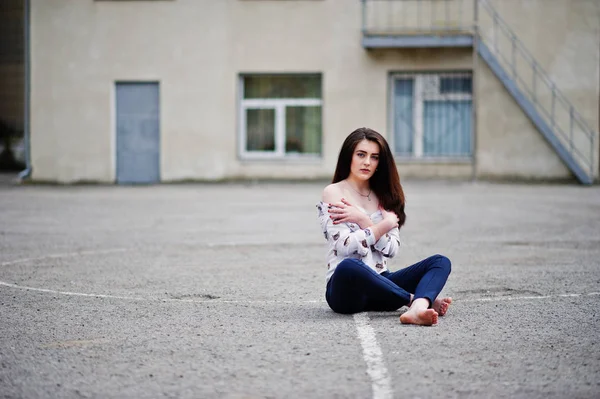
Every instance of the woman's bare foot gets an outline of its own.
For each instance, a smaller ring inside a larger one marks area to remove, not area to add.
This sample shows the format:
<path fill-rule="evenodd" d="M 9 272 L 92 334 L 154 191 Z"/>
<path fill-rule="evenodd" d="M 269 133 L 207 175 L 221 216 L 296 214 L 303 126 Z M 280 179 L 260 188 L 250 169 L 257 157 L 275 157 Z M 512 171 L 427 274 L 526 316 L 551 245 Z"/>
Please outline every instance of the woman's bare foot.
<path fill-rule="evenodd" d="M 437 299 L 436 299 L 432 307 L 438 314 L 440 316 L 444 316 L 447 312 L 449 307 L 452 302 L 452 298 L 448 297 L 445 298 Z"/>
<path fill-rule="evenodd" d="M 406 324 L 413 324 L 420 325 L 429 326 L 437 324 L 438 320 L 438 313 L 433 309 L 413 309 L 411 308 L 400 316 L 401 323 Z"/>

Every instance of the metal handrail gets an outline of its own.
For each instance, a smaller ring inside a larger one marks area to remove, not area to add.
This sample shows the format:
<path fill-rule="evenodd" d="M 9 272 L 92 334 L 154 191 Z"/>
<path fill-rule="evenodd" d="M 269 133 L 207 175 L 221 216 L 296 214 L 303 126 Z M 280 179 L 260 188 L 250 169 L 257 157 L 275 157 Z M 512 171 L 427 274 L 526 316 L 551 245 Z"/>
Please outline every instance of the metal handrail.
<path fill-rule="evenodd" d="M 472 34 L 485 44 L 517 85 L 522 93 L 534 106 L 543 120 L 547 123 L 575 159 L 587 169 L 590 177 L 594 177 L 594 150 L 596 133 L 557 86 L 521 41 L 487 0 L 361 0 L 363 9 L 362 16 L 362 30 L 364 35 L 398 35 L 454 33 L 458 32 Z M 504 51 L 498 42 L 503 39 L 508 39 L 510 50 Z M 481 21 L 486 18 L 490 18 L 492 22 L 491 26 L 485 26 Z M 579 147 L 589 147 L 590 153 L 585 155 Z M 378 3 L 387 3 L 386 7 L 378 7 Z M 423 17 L 429 11 L 430 18 Z M 561 111 L 565 117 L 560 116 Z"/>
<path fill-rule="evenodd" d="M 521 90 L 529 99 L 555 132 L 559 133 L 569 144 L 569 149 L 572 155 L 577 155 L 577 159 L 588 167 L 590 176 L 594 176 L 594 149 L 595 133 L 567 98 L 557 87 L 548 74 L 535 59 L 522 42 L 509 27 L 487 0 L 477 0 L 482 7 L 479 8 L 486 11 L 493 22 L 490 39 L 488 32 L 483 29 L 479 29 L 479 39 L 483 41 L 496 56 L 508 66 L 507 72 L 511 74 L 514 81 L 520 86 Z M 589 143 L 590 155 L 584 154 L 574 144 L 574 140 L 579 139 L 574 137 L 575 131 L 581 131 Z M 518 54 L 526 62 L 525 66 L 530 68 L 532 73 L 531 81 L 525 80 L 522 75 L 518 73 L 517 58 Z M 540 90 L 537 85 L 539 81 L 551 92 L 550 109 L 544 106 L 539 98 Z M 568 114 L 568 131 L 561 126 L 556 114 L 556 107 L 561 105 Z M 503 34 L 510 42 L 511 53 L 509 58 L 501 52 L 498 42 L 500 37 L 498 33 Z"/>

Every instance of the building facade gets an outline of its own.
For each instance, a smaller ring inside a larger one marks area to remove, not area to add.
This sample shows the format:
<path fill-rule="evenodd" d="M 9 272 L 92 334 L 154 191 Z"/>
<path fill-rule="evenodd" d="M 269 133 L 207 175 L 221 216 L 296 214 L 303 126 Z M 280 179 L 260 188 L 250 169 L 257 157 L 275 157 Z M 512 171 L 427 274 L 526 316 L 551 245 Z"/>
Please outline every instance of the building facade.
<path fill-rule="evenodd" d="M 29 36 L 28 164 L 33 181 L 144 183 L 194 180 L 261 179 L 308 179 L 331 178 L 342 141 L 355 128 L 366 126 L 379 131 L 391 142 L 401 177 L 559 180 L 576 179 L 587 184 L 598 179 L 600 99 L 600 2 L 593 0 L 177 0 L 30 0 L 27 8 Z"/>

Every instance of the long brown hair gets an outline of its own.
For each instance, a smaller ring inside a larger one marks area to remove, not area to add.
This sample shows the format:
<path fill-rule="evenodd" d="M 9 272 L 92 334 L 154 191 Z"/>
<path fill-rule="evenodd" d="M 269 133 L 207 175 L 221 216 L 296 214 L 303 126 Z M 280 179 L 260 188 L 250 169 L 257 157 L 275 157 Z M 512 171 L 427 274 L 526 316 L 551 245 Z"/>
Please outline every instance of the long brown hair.
<path fill-rule="evenodd" d="M 363 127 L 355 130 L 346 138 L 340 151 L 337 164 L 332 183 L 336 183 L 345 179 L 349 176 L 351 168 L 351 164 L 354 151 L 358 143 L 364 139 L 377 143 L 380 149 L 379 162 L 377 169 L 369 181 L 370 189 L 375 193 L 384 209 L 396 213 L 399 219 L 399 228 L 405 223 L 406 218 L 405 211 L 405 198 L 396 165 L 391 151 L 387 142 L 383 136 L 377 132 L 371 129 Z"/>

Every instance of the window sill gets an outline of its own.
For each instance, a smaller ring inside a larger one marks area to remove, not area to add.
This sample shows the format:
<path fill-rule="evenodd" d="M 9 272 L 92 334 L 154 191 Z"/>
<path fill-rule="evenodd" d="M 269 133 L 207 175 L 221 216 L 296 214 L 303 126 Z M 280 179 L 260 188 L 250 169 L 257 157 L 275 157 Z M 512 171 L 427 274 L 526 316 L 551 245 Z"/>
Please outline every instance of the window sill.
<path fill-rule="evenodd" d="M 404 163 L 405 164 L 473 164 L 473 157 L 425 157 L 419 158 L 404 156 L 399 156 L 395 155 L 395 162 L 398 164 Z"/>
<path fill-rule="evenodd" d="M 239 160 L 244 163 L 271 162 L 276 163 L 288 163 L 311 164 L 320 163 L 323 159 L 321 155 L 307 155 L 291 154 L 284 156 L 275 155 L 269 154 L 243 154 L 238 156 Z"/>

